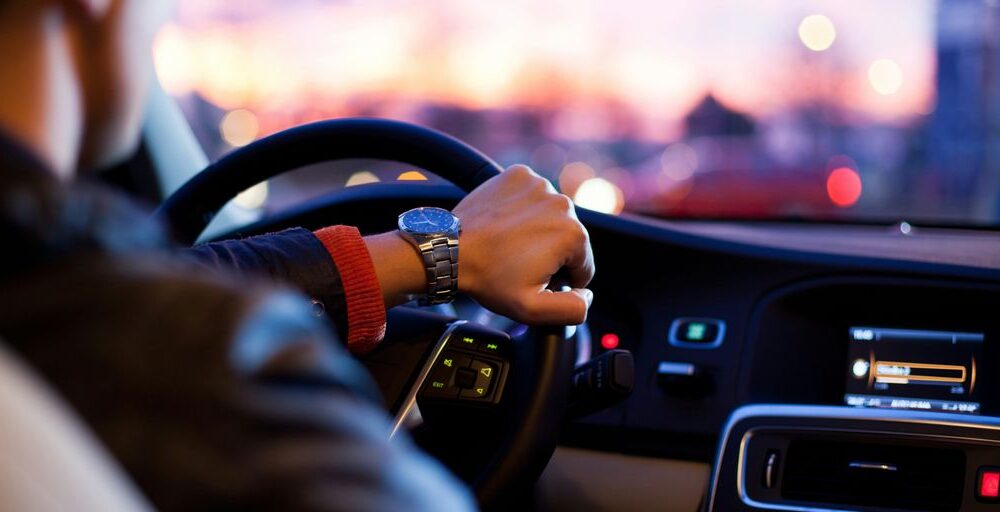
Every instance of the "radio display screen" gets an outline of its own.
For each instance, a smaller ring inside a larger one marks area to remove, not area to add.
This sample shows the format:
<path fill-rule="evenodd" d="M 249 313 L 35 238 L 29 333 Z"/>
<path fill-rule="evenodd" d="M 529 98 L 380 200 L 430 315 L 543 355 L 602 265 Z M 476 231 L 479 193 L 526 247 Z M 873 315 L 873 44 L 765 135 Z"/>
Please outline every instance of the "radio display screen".
<path fill-rule="evenodd" d="M 850 406 L 872 408 L 910 409 L 975 414 L 980 412 L 979 390 L 977 386 L 977 364 L 981 361 L 984 338 L 983 333 L 937 331 L 868 327 L 850 327 L 849 332 L 849 345 L 846 372 L 845 403 Z"/>

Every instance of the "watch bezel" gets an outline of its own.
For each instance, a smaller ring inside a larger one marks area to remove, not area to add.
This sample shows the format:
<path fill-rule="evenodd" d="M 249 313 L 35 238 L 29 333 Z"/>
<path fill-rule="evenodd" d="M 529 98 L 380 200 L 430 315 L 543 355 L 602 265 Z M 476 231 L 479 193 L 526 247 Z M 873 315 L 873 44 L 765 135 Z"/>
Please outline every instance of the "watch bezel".
<path fill-rule="evenodd" d="M 443 208 L 435 207 L 419 207 L 408 210 L 399 215 L 397 221 L 397 228 L 401 231 L 415 237 L 426 238 L 434 238 L 446 236 L 459 233 L 461 225 L 459 218 L 450 211 Z M 452 218 L 452 223 L 446 228 L 440 231 L 428 232 L 419 232 L 411 230 L 405 225 L 404 220 L 408 215 L 424 210 L 437 210 L 448 214 Z"/>

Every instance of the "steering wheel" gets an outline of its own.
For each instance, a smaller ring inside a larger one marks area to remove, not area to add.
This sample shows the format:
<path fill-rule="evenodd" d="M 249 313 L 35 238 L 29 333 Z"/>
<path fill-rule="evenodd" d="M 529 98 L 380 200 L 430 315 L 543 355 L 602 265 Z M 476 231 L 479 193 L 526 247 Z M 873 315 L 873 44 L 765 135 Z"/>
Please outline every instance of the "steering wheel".
<path fill-rule="evenodd" d="M 525 335 L 514 340 L 504 333 L 450 319 L 436 323 L 435 342 L 420 355 L 424 360 L 415 378 L 411 378 L 395 424 L 398 429 L 417 403 L 424 422 L 420 436 L 431 441 L 421 443 L 472 486 L 482 507 L 500 508 L 534 484 L 553 453 L 566 406 L 574 360 L 574 344 L 567 342 L 567 328 L 529 327 Z M 193 243 L 220 209 L 237 194 L 262 181 L 307 165 L 334 160 L 359 158 L 397 161 L 430 170 L 468 192 L 502 171 L 499 165 L 472 147 L 440 132 L 402 122 L 374 119 L 338 119 L 303 125 L 264 138 L 231 152 L 202 171 L 169 197 L 156 212 L 168 222 L 180 242 Z M 390 316 L 390 333 L 394 322 Z"/>

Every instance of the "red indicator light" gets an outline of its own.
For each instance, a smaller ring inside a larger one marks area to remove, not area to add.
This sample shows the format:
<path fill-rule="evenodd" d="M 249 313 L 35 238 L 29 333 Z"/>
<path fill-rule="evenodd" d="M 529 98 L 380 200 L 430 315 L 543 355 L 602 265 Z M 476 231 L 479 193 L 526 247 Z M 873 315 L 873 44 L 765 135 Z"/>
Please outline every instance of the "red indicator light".
<path fill-rule="evenodd" d="M 1000 471 L 992 470 L 989 470 L 980 472 L 979 490 L 979 498 L 996 498 L 1000 497 Z"/>
<path fill-rule="evenodd" d="M 609 333 L 602 336 L 601 341 L 601 346 L 605 349 L 609 350 L 617 348 L 619 344 L 619 338 L 617 334 Z"/>
<path fill-rule="evenodd" d="M 858 173 L 853 169 L 846 167 L 840 167 L 832 171 L 828 176 L 826 185 L 829 198 L 836 206 L 843 207 L 849 207 L 855 204 L 862 194 L 862 182 Z"/>

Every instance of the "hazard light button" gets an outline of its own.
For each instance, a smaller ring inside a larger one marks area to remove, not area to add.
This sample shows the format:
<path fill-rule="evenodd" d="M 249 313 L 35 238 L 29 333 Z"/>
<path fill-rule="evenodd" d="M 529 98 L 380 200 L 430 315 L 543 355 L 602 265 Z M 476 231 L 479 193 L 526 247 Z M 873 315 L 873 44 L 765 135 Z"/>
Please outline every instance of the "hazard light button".
<path fill-rule="evenodd" d="M 978 471 L 977 475 L 976 490 L 976 498 L 981 501 L 988 502 L 996 502 L 1000 501 L 1000 467 L 981 467 Z"/>

